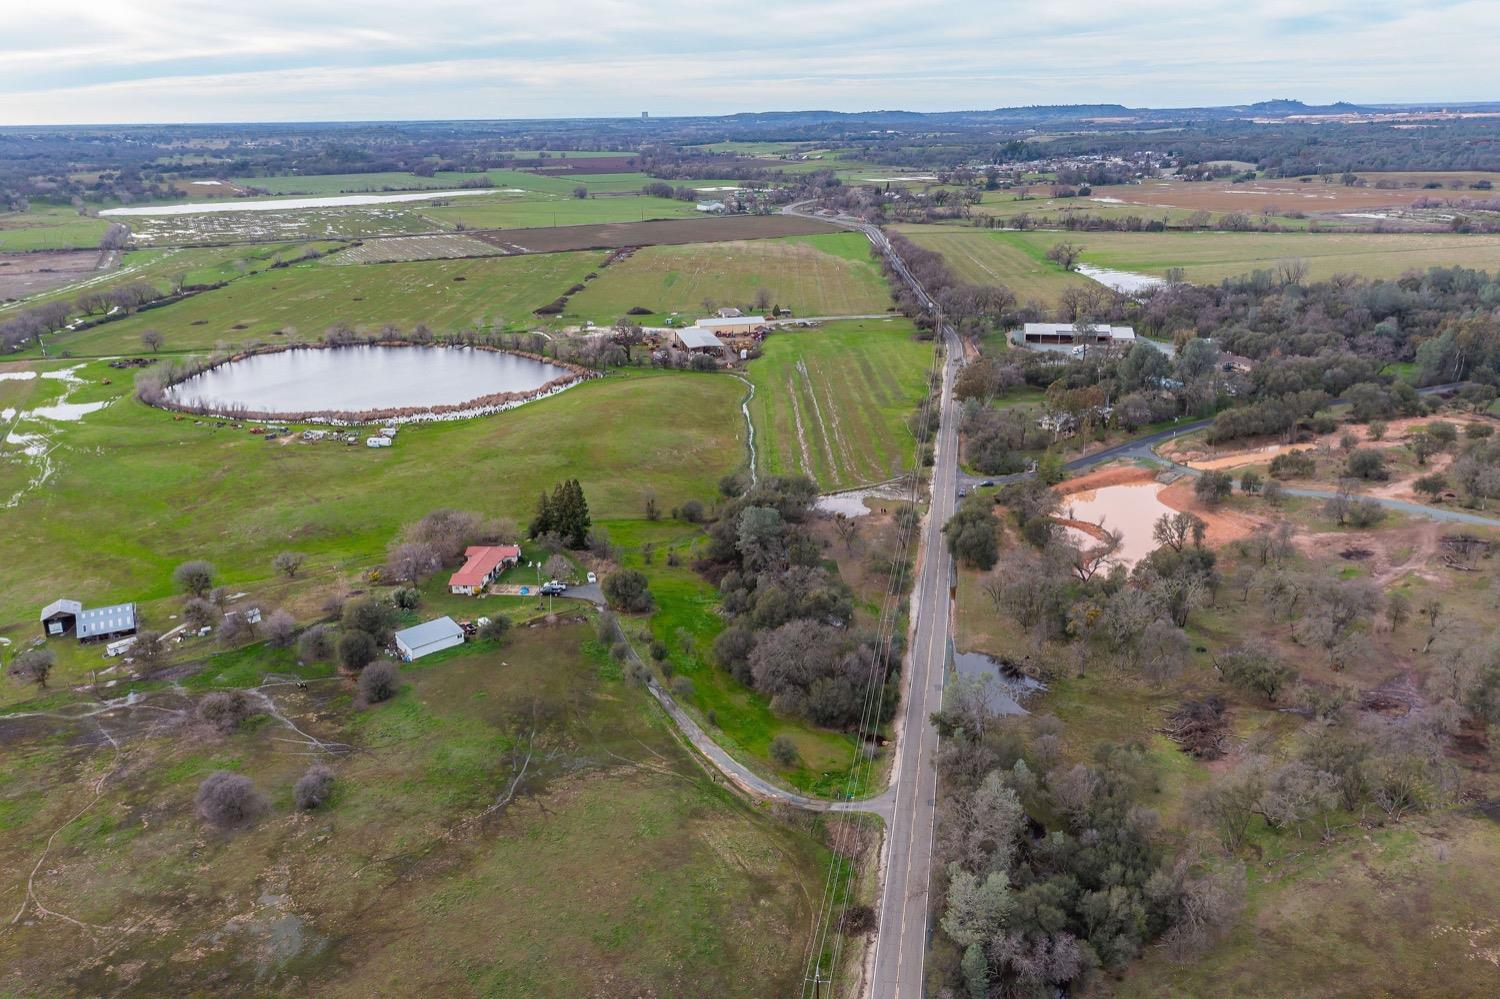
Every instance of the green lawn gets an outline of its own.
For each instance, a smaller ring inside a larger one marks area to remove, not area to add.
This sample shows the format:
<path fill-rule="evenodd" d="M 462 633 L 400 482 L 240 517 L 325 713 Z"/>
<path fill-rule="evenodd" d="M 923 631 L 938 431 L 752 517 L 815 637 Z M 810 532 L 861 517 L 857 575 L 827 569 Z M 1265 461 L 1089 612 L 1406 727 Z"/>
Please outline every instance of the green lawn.
<path fill-rule="evenodd" d="M 858 233 L 833 234 L 705 244 L 646 247 L 608 268 L 601 277 L 571 301 L 567 316 L 602 322 L 612 321 L 635 307 L 647 308 L 655 316 L 678 312 L 700 315 L 708 311 L 704 304 L 748 306 L 759 289 L 769 290 L 774 303 L 792 309 L 799 315 L 851 315 L 883 313 L 890 305 L 889 287 L 869 255 L 868 242 Z"/>
<path fill-rule="evenodd" d="M 832 322 L 818 329 L 779 331 L 766 339 L 763 356 L 749 364 L 748 374 L 756 389 L 751 405 L 760 471 L 767 474 L 808 474 L 826 491 L 894 478 L 911 465 L 914 443 L 906 422 L 921 400 L 932 359 L 933 346 L 914 339 L 912 326 L 903 319 Z"/>
<path fill-rule="evenodd" d="M 167 351 L 202 350 L 221 344 L 315 340 L 337 322 L 372 331 L 389 322 L 408 330 L 420 322 L 437 332 L 479 324 L 531 328 L 536 321 L 531 311 L 555 299 L 597 266 L 603 258 L 597 251 L 337 267 L 310 263 L 269 271 L 239 280 L 224 288 L 86 330 L 48 337 L 49 354 L 67 351 L 76 356 L 93 356 L 139 350 L 141 332 L 150 328 L 162 332 Z"/>
<path fill-rule="evenodd" d="M 557 996 L 630 994 L 750 997 L 794 992 L 828 856 L 805 825 L 791 827 L 741 803 L 711 781 L 679 745 L 659 710 L 576 625 L 520 630 L 500 649 L 482 644 L 401 670 L 403 689 L 392 702 L 357 710 L 346 680 L 313 674 L 307 689 L 266 687 L 288 726 L 263 715 L 225 736 L 157 725 L 194 706 L 179 692 L 163 690 L 101 722 L 11 722 L 0 750 L 0 823 L 8 848 L 0 858 L 0 882 L 21 886 L 45 848 L 47 859 L 33 885 L 39 903 L 95 927 L 130 927 L 128 932 L 89 931 L 55 918 L 25 918 L 0 938 L 0 960 L 29 995 L 192 993 L 207 979 L 253 984 L 256 994 L 372 995 L 401 993 Z M 205 775 L 220 768 L 244 774 L 268 798 L 271 812 L 251 828 L 225 834 L 206 829 L 193 814 L 193 793 Z M 210 669 L 218 684 L 250 686 L 267 670 L 286 671 L 286 655 L 257 647 Z M 330 765 L 336 778 L 332 799 L 312 813 L 293 810 L 291 786 L 312 761 Z M 349 745 L 348 753 L 318 753 L 305 743 L 308 735 Z M 510 803 L 485 815 L 516 781 L 527 746 L 535 746 Z"/>

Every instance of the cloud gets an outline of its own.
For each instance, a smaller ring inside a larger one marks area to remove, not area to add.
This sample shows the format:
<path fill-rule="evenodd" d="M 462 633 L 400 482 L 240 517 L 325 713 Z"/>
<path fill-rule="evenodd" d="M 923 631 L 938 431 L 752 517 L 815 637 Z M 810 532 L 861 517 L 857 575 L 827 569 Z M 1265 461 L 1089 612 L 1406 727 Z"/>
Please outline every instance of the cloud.
<path fill-rule="evenodd" d="M 1072 0 L 1021 10 L 973 0 L 934 0 L 919 7 L 893 0 L 740 3 L 678 0 L 518 0 L 489 6 L 439 0 L 418 6 L 390 0 L 266 0 L 248 5 L 211 5 L 183 0 L 58 0 L 9 13 L 0 45 L 0 123 L 358 119 L 700 114 L 795 108 L 931 110 L 1095 101 L 1161 106 L 1245 102 L 1283 95 L 1314 101 L 1491 100 L 1492 40 L 1500 30 L 1500 5 L 1481 0 L 1441 5 L 1349 0 L 1203 1 L 1165 13 L 1160 2 Z"/>

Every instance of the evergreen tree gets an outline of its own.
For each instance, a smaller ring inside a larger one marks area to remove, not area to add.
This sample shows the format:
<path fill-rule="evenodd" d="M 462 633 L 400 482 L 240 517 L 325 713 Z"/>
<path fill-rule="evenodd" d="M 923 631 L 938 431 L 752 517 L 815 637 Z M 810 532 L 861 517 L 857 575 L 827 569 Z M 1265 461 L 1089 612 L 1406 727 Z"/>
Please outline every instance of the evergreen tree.
<path fill-rule="evenodd" d="M 536 514 L 529 526 L 529 536 L 535 538 L 551 530 L 556 529 L 556 523 L 557 511 L 555 506 L 549 499 L 544 490 L 539 497 Z"/>

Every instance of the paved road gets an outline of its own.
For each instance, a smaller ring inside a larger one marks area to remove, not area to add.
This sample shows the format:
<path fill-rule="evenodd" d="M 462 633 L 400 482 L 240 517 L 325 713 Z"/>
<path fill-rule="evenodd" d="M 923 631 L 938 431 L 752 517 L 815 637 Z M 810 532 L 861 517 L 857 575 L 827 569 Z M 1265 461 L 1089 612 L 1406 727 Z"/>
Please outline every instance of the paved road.
<path fill-rule="evenodd" d="M 954 511 L 958 463 L 957 416 L 951 395 L 962 347 L 954 330 L 945 324 L 941 329 L 945 350 L 939 427 L 936 439 L 931 506 L 922 528 L 916 584 L 912 596 L 913 639 L 905 672 L 906 687 L 893 774 L 894 801 L 887 822 L 887 839 L 871 995 L 876 999 L 921 999 L 929 931 L 931 865 L 936 811 L 938 733 L 930 718 L 941 706 L 950 637 L 952 563 L 941 530 Z M 818 218 L 864 233 L 930 310 L 934 304 L 899 257 L 893 256 L 883 232 L 860 219 L 817 217 L 790 205 L 786 212 Z"/>

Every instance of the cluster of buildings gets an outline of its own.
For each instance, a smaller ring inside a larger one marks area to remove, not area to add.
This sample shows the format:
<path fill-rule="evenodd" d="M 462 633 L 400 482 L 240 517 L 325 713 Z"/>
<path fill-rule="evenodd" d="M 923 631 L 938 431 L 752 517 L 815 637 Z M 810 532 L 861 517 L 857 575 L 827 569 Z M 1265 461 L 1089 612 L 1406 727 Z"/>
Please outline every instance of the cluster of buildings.
<path fill-rule="evenodd" d="M 63 637 L 74 633 L 79 641 L 106 641 L 135 634 L 138 627 L 135 603 L 126 603 L 85 609 L 79 601 L 62 597 L 41 610 L 40 620 L 47 638 Z"/>
<path fill-rule="evenodd" d="M 720 315 L 712 318 L 699 319 L 693 326 L 673 329 L 671 335 L 674 345 L 690 353 L 710 353 L 717 356 L 735 347 L 737 341 L 741 342 L 739 348 L 742 352 L 749 349 L 742 341 L 758 341 L 764 337 L 769 319 L 762 315 L 739 315 L 737 309 L 720 310 Z M 728 311 L 735 315 L 724 315 Z"/>

